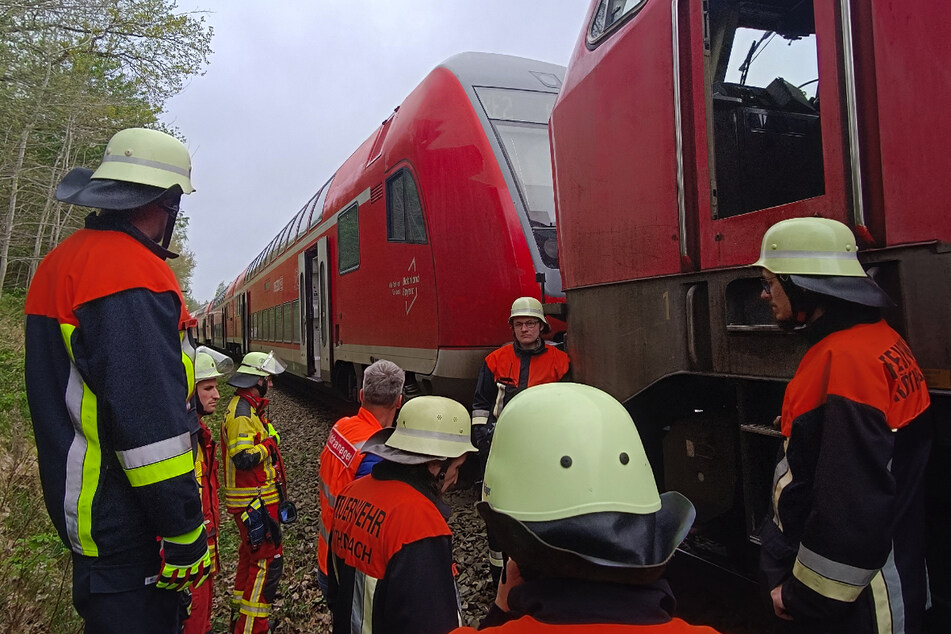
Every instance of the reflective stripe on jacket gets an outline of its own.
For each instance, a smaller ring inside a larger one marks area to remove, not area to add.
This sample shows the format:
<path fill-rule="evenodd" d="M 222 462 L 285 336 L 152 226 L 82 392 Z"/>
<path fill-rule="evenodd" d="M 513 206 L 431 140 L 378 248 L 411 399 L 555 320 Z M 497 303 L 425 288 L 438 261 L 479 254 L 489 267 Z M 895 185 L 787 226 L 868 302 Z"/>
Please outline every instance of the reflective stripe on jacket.
<path fill-rule="evenodd" d="M 321 516 L 318 538 L 318 563 L 321 571 L 326 574 L 327 550 L 327 541 L 332 523 L 336 498 L 347 485 L 354 481 L 364 455 L 361 450 L 364 442 L 374 433 L 382 428 L 378 420 L 367 410 L 361 407 L 355 416 L 342 418 L 332 428 L 320 457 L 319 484 L 319 496 Z"/>
<path fill-rule="evenodd" d="M 239 513 L 245 510 L 249 503 L 259 496 L 266 505 L 279 503 L 275 468 L 267 448 L 261 443 L 268 438 L 267 421 L 262 415 L 268 399 L 256 399 L 244 390 L 239 388 L 237 395 L 230 400 L 221 432 L 222 458 L 225 476 L 224 491 L 226 507 L 229 513 Z M 252 467 L 245 469 L 236 468 L 235 457 L 244 452 L 256 459 Z"/>
<path fill-rule="evenodd" d="M 838 631 L 853 631 L 904 632 L 920 631 L 927 591 L 924 557 L 924 521 L 923 480 L 931 445 L 930 399 L 920 367 L 904 340 L 883 321 L 859 324 L 827 334 L 807 351 L 786 391 L 782 411 L 782 431 L 786 439 L 773 479 L 773 519 L 762 528 L 764 569 L 771 587 L 783 584 L 783 598 L 787 611 L 798 621 L 844 622 L 832 628 Z"/>
<path fill-rule="evenodd" d="M 155 542 L 155 536 L 177 536 L 193 531 L 201 522 L 201 504 L 193 473 L 197 417 L 185 407 L 194 387 L 194 349 L 189 329 L 194 322 L 187 312 L 176 278 L 159 253 L 160 248 L 118 215 L 101 218 L 91 215 L 85 228 L 76 232 L 45 257 L 37 271 L 26 300 L 26 383 L 46 504 L 61 539 L 76 553 L 93 557 L 108 556 Z"/>

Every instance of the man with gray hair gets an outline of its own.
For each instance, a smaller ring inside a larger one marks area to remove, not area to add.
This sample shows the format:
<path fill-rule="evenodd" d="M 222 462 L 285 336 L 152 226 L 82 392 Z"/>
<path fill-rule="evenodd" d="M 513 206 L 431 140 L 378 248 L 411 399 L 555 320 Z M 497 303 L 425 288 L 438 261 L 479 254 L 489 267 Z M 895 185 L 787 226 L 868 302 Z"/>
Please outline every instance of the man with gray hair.
<path fill-rule="evenodd" d="M 385 360 L 378 360 L 364 370 L 362 387 L 359 393 L 361 407 L 356 415 L 340 419 L 331 430 L 326 445 L 321 454 L 319 471 L 320 527 L 318 538 L 318 585 L 325 594 L 328 588 L 327 571 L 328 541 L 337 496 L 345 487 L 356 479 L 369 474 L 373 465 L 381 460 L 378 456 L 363 453 L 362 448 L 365 441 L 380 429 L 391 427 L 401 403 L 405 374 L 395 363 Z"/>

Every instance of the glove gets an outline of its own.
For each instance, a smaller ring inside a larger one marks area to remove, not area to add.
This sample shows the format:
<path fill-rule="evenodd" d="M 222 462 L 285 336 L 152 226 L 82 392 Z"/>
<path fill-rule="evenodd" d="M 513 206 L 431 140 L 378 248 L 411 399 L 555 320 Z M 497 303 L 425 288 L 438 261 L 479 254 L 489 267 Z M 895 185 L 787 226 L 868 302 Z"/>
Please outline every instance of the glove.
<path fill-rule="evenodd" d="M 211 568 L 211 559 L 207 544 L 207 535 L 203 524 L 194 530 L 186 534 L 176 537 L 167 537 L 163 539 L 163 565 L 156 586 L 159 588 L 180 591 L 190 587 L 197 587 L 208 578 Z"/>
<path fill-rule="evenodd" d="M 280 445 L 281 440 L 279 434 L 273 425 L 268 421 L 267 425 L 267 429 L 269 437 L 274 438 L 276 441 L 277 445 Z"/>
<path fill-rule="evenodd" d="M 273 437 L 269 437 L 260 442 L 260 445 L 265 447 L 268 451 L 272 461 L 276 460 L 278 453 L 278 441 Z"/>

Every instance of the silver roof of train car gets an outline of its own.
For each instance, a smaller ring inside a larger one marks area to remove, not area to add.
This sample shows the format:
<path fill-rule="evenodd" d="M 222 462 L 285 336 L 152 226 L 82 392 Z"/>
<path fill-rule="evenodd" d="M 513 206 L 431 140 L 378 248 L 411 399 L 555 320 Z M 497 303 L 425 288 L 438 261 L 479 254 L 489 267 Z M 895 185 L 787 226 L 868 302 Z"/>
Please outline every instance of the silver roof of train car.
<path fill-rule="evenodd" d="M 450 57 L 438 66 L 454 73 L 464 85 L 508 87 L 521 89 L 557 92 L 563 82 L 566 68 L 556 64 L 514 56 L 493 53 L 465 52 Z"/>

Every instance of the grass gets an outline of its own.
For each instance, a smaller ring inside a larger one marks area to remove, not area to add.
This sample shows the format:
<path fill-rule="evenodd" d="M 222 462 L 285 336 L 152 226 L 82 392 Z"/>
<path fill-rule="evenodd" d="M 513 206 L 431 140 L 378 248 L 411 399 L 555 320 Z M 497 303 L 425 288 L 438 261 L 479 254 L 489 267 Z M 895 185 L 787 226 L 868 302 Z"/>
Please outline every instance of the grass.
<path fill-rule="evenodd" d="M 39 495 L 40 484 L 36 464 L 36 454 L 28 408 L 24 380 L 23 295 L 7 291 L 0 298 L 0 424 L 0 579 L 5 580 L 0 587 L 0 632 L 41 632 L 55 634 L 80 632 L 82 625 L 72 606 L 70 556 L 57 535 Z"/>

